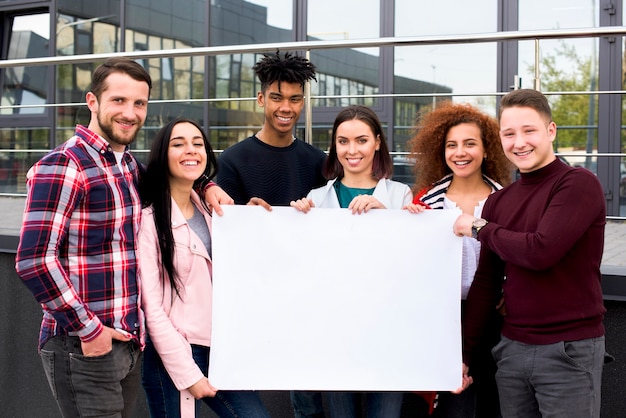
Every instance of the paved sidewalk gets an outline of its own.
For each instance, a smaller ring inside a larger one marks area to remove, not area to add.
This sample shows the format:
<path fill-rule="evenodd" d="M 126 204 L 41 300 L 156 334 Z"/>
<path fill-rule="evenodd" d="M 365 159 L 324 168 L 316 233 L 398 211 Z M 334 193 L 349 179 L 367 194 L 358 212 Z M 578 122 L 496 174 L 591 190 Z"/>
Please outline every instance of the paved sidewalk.
<path fill-rule="evenodd" d="M 603 271 L 607 269 L 614 270 L 614 267 L 624 267 L 624 269 L 617 269 L 622 271 L 622 274 L 626 275 L 626 222 L 622 221 L 608 221 L 605 232 L 605 245 L 602 265 Z M 25 198 L 0 197 L 0 235 L 18 236 L 22 220 Z"/>

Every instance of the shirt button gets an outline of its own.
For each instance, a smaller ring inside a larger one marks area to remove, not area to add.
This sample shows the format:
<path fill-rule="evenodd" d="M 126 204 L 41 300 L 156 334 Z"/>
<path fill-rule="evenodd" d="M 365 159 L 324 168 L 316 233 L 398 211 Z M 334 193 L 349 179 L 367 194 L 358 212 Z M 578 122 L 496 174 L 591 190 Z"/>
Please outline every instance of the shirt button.
<path fill-rule="evenodd" d="M 192 249 L 196 249 L 196 245 L 194 244 L 192 244 Z"/>

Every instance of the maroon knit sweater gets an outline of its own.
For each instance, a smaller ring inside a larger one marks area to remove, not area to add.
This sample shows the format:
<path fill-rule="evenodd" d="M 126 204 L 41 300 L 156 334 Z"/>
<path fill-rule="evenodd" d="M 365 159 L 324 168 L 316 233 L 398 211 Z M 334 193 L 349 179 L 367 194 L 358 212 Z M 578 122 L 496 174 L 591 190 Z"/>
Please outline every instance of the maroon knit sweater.
<path fill-rule="evenodd" d="M 472 351 L 485 331 L 486 320 L 503 293 L 506 311 L 502 331 L 505 337 L 524 343 L 537 345 L 585 339 L 605 335 L 602 322 L 604 311 L 600 267 L 604 243 L 604 231 L 606 210 L 603 190 L 596 176 L 586 169 L 569 167 L 556 158 L 552 163 L 536 171 L 522 174 L 520 180 L 489 197 L 481 215 L 490 222 L 479 232 L 478 238 L 482 245 L 478 268 L 467 301 L 464 319 L 464 362 L 471 366 Z"/>

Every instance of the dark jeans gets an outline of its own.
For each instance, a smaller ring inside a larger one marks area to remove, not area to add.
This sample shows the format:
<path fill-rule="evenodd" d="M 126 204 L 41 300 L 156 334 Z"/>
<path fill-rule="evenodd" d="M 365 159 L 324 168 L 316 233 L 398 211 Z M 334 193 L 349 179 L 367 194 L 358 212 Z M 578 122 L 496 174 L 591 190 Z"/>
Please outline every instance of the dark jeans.
<path fill-rule="evenodd" d="M 473 363 L 470 373 L 474 380 L 473 384 L 460 394 L 454 394 L 450 392 L 440 392 L 437 406 L 432 414 L 433 418 L 501 418 L 498 392 L 495 379 L 496 367 L 491 351 L 494 346 L 500 341 L 500 332 L 502 324 L 502 317 L 499 312 L 494 310 L 488 320 L 486 328 L 488 330 L 485 336 L 473 352 Z M 464 299 L 461 303 L 462 315 L 465 309 Z"/>
<path fill-rule="evenodd" d="M 152 343 L 147 342 L 144 354 L 142 381 L 150 412 L 151 418 L 175 418 L 181 416 L 180 393 L 173 383 Z M 257 393 L 253 391 L 233 391 L 219 390 L 214 398 L 208 397 L 195 401 L 196 417 L 202 402 L 209 406 L 219 417 L 236 418 L 269 418 L 269 414 Z M 210 348 L 192 345 L 192 354 L 196 363 L 206 376 L 208 371 Z"/>
<path fill-rule="evenodd" d="M 307 391 L 291 391 L 290 396 L 295 418 L 324 418 L 324 411 L 323 407 L 322 394 L 321 392 Z"/>
<path fill-rule="evenodd" d="M 116 418 L 127 418 L 132 416 L 140 384 L 140 374 L 141 352 L 138 346 L 131 342 L 122 342 L 114 340 L 112 351 L 102 356 L 90 357 L 83 356 L 79 337 L 57 336 L 46 342 L 40 353 L 44 370 L 54 397 L 64 418 L 89 417 Z"/>
<path fill-rule="evenodd" d="M 364 396 L 366 416 L 368 418 L 399 418 L 401 413 L 404 392 L 328 392 L 327 396 L 331 418 L 354 418 L 360 416 L 361 404 L 361 396 Z"/>

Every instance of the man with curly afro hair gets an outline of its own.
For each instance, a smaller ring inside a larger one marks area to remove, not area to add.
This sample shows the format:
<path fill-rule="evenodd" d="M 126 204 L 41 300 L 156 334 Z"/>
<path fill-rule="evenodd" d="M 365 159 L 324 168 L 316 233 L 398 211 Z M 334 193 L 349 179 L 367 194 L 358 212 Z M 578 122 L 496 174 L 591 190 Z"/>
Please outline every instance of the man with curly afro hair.
<path fill-rule="evenodd" d="M 257 94 L 257 102 L 264 110 L 264 122 L 262 127 L 257 133 L 226 149 L 222 154 L 219 160 L 218 184 L 233 198 L 236 204 L 250 204 L 266 206 L 275 205 L 288 206 L 291 201 L 303 198 L 311 189 L 324 185 L 325 181 L 322 172 L 326 156 L 324 152 L 294 137 L 293 132 L 304 106 L 304 86 L 307 81 L 316 79 L 315 66 L 307 59 L 288 53 L 281 54 L 278 50 L 275 54 L 266 54 L 253 68 L 261 83 L 261 89 Z"/>
<path fill-rule="evenodd" d="M 226 149 L 219 158 L 219 171 L 217 182 L 234 200 L 236 204 L 260 205 L 269 209 L 271 205 L 289 206 L 290 202 L 306 196 L 310 191 L 327 183 L 322 171 L 327 156 L 323 151 L 295 138 L 293 132 L 304 106 L 304 86 L 307 81 L 316 79 L 316 68 L 309 60 L 289 53 L 280 54 L 278 50 L 275 54 L 267 54 L 252 67 L 261 83 L 261 90 L 257 94 L 257 102 L 264 110 L 264 124 L 257 133 Z M 324 418 L 321 392 L 312 392 L 295 391 L 290 394 L 296 418 Z"/>

